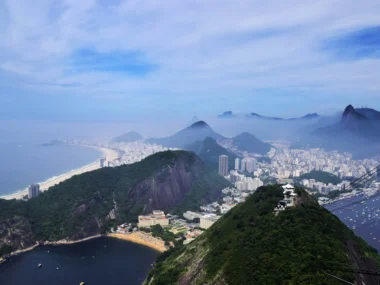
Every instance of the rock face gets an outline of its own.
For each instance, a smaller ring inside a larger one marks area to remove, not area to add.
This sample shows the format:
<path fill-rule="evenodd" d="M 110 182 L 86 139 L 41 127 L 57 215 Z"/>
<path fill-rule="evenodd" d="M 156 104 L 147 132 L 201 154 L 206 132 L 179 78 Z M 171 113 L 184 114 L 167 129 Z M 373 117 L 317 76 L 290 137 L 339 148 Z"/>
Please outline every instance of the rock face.
<path fill-rule="evenodd" d="M 16 249 L 26 248 L 31 246 L 35 244 L 36 242 L 33 235 L 31 227 L 29 222 L 26 218 L 22 217 L 14 216 L 1 221 L 0 224 L 0 256 L 7 254 Z"/>
<path fill-rule="evenodd" d="M 128 212 L 131 219 L 136 219 L 138 214 L 143 214 L 150 213 L 155 209 L 167 211 L 171 209 L 177 204 L 182 201 L 194 182 L 203 175 L 204 167 L 203 162 L 194 154 L 187 152 L 180 151 L 178 156 L 174 158 L 168 163 L 166 162 L 150 175 L 138 181 L 122 191 L 116 190 L 115 195 L 115 199 L 118 209 L 116 213 L 125 219 L 129 218 L 123 214 Z"/>
<path fill-rule="evenodd" d="M 38 241 L 55 241 L 63 239 L 75 240 L 101 233 L 115 223 L 124 222 L 136 222 L 138 215 L 151 212 L 155 209 L 169 211 L 182 202 L 194 183 L 200 180 L 206 173 L 203 162 L 193 153 L 182 151 L 167 151 L 152 155 L 140 162 L 115 168 L 105 168 L 76 176 L 52 188 L 27 202 L 11 200 L 0 200 L 0 249 L 5 245 L 0 256 L 14 250 L 28 247 Z"/>
<path fill-rule="evenodd" d="M 226 284 L 230 285 L 251 284 L 341 284 L 337 280 L 326 274 L 327 272 L 351 283 L 360 284 L 379 284 L 379 277 L 362 274 L 355 274 L 355 269 L 363 268 L 373 272 L 377 272 L 380 258 L 375 249 L 369 246 L 349 229 L 335 216 L 319 205 L 314 198 L 310 196 L 301 188 L 296 188 L 297 196 L 295 206 L 275 214 L 273 210 L 277 203 L 283 199 L 283 189 L 279 184 L 260 188 L 243 203 L 235 207 L 226 214 L 194 241 L 184 246 L 174 249 L 160 258 L 146 280 L 145 284 L 153 285 L 166 284 L 194 285 L 201 284 L 215 285 Z"/>

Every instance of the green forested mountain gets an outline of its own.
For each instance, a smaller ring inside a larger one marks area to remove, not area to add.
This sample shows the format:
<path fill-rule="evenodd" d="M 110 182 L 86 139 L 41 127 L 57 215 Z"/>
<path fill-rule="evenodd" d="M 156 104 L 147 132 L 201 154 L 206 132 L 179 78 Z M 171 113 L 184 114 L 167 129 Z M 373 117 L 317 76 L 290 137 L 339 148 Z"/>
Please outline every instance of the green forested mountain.
<path fill-rule="evenodd" d="M 298 181 L 300 181 L 304 179 L 314 179 L 319 182 L 323 182 L 323 183 L 327 184 L 331 183 L 335 185 L 343 181 L 337 176 L 333 174 L 327 172 L 321 171 L 312 171 L 309 173 L 304 174 L 297 178 L 295 179 Z"/>
<path fill-rule="evenodd" d="M 193 242 L 181 248 L 161 256 L 145 283 L 150 285 L 191 284 L 227 284 L 231 285 L 256 284 L 344 284 L 326 273 L 332 274 L 349 282 L 355 281 L 359 284 L 379 284 L 379 278 L 372 275 L 361 275 L 350 272 L 354 268 L 368 269 L 374 271 L 379 269 L 380 259 L 376 251 L 344 225 L 338 218 L 323 208 L 301 188 L 296 189 L 298 196 L 296 206 L 274 215 L 273 210 L 276 205 L 283 197 L 283 189 L 278 185 L 260 188 L 243 203 L 237 206 L 225 215 L 203 234 Z"/>
<path fill-rule="evenodd" d="M 234 153 L 228 150 L 217 143 L 215 139 L 208 137 L 202 141 L 198 141 L 186 146 L 185 149 L 193 152 L 205 162 L 206 162 L 212 167 L 218 170 L 219 156 L 222 155 L 228 155 L 229 169 L 234 169 L 234 162 L 237 157 Z"/>
<path fill-rule="evenodd" d="M 15 249 L 27 247 L 41 240 L 78 239 L 100 233 L 113 224 L 126 221 L 135 223 L 139 214 L 148 213 L 155 209 L 161 209 L 165 211 L 173 211 L 182 203 L 191 204 L 195 195 L 199 201 L 209 202 L 220 194 L 220 190 L 230 184 L 226 180 L 214 172 L 208 170 L 203 163 L 195 154 L 184 151 L 167 151 L 152 155 L 140 162 L 113 168 L 105 168 L 75 176 L 68 180 L 53 187 L 39 196 L 26 202 L 13 200 L 0 200 L 0 254 Z"/>
<path fill-rule="evenodd" d="M 250 153 L 252 153 L 265 154 L 270 151 L 271 147 L 271 145 L 260 140 L 253 135 L 247 132 L 245 132 L 240 134 L 233 138 L 232 139 L 233 144 L 238 150 L 242 151 L 246 151 Z"/>

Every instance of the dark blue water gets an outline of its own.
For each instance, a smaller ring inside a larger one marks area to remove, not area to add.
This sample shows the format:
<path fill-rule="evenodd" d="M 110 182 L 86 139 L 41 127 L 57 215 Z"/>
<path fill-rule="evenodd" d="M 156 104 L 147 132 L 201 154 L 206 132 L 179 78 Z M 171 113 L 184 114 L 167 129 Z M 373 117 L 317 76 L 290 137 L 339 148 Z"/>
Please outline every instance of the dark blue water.
<path fill-rule="evenodd" d="M 36 143 L 14 142 L 0 142 L 0 156 L 1 160 L 0 167 L 0 195 L 10 194 L 26 188 L 29 184 L 42 182 L 54 176 L 60 175 L 74 169 L 79 168 L 92 162 L 101 157 L 101 152 L 91 148 L 64 145 L 44 146 Z"/>
<path fill-rule="evenodd" d="M 327 205 L 326 208 L 330 210 L 339 208 L 339 210 L 332 212 L 337 216 L 351 229 L 355 232 L 356 235 L 362 237 L 369 244 L 375 248 L 376 248 L 380 254 L 380 197 L 376 196 L 362 201 L 365 196 L 358 196 L 343 200 Z"/>
<path fill-rule="evenodd" d="M 147 276 L 152 264 L 155 260 L 159 253 L 154 250 L 144 246 L 126 241 L 103 237 L 81 243 L 69 245 L 49 246 L 40 247 L 33 250 L 14 257 L 0 265 L 0 285 L 66 285 L 71 284 L 76 285 L 84 281 L 86 285 L 141 285 L 143 281 Z M 38 268 L 39 263 L 43 264 L 43 268 Z"/>

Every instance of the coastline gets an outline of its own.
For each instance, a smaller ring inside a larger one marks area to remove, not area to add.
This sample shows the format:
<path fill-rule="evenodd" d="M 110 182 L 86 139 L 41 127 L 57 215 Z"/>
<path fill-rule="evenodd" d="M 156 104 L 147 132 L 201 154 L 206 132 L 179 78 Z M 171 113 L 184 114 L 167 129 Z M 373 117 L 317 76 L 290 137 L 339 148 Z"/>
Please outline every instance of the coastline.
<path fill-rule="evenodd" d="M 99 161 L 100 160 L 96 160 L 96 161 L 79 168 L 71 170 L 66 173 L 52 177 L 42 182 L 38 183 L 42 192 L 47 190 L 51 187 L 73 177 L 73 176 L 96 170 L 100 168 Z M 109 161 L 115 160 L 118 156 L 117 152 L 113 150 L 108 148 L 100 147 L 89 145 L 78 145 L 76 146 L 88 147 L 93 148 L 101 152 L 104 157 Z M 27 189 L 24 189 L 15 193 L 6 195 L 0 196 L 0 199 L 4 199 L 8 200 L 15 199 L 22 199 L 23 196 L 27 195 Z"/>
<path fill-rule="evenodd" d="M 75 244 L 102 237 L 104 236 L 114 238 L 125 240 L 134 243 L 143 245 L 149 247 L 162 253 L 168 249 L 165 246 L 163 241 L 142 233 L 138 232 L 137 233 L 125 234 L 113 233 L 104 235 L 100 234 L 92 236 L 77 240 L 66 240 L 50 241 L 46 241 L 42 243 L 37 243 L 27 248 L 17 250 L 10 253 L 0 258 L 0 264 L 5 261 L 10 257 L 23 253 L 30 251 L 34 249 L 39 246 L 50 245 L 66 245 Z"/>
<path fill-rule="evenodd" d="M 66 245 L 79 243 L 104 236 L 104 235 L 99 234 L 92 236 L 88 237 L 78 240 L 72 240 L 74 241 L 68 240 L 48 241 L 46 241 L 42 243 L 37 243 L 27 248 L 17 250 L 10 253 L 2 257 L 0 257 L 0 264 L 10 257 L 13 256 L 26 252 L 30 251 L 34 249 L 39 246 L 48 245 Z"/>
<path fill-rule="evenodd" d="M 163 241 L 150 236 L 139 232 L 129 234 L 113 233 L 109 234 L 106 236 L 110 237 L 124 240 L 143 245 L 149 247 L 158 251 L 162 253 L 166 251 L 167 249 L 165 246 Z"/>

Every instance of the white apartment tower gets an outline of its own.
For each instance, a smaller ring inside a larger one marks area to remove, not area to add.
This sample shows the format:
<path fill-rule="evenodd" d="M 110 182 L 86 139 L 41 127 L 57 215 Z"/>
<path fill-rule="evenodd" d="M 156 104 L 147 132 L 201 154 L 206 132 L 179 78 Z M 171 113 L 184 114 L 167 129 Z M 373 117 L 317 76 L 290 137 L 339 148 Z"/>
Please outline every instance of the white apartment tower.
<path fill-rule="evenodd" d="M 240 160 L 241 159 L 237 158 L 235 160 L 235 170 L 239 170 Z"/>
<path fill-rule="evenodd" d="M 40 188 L 39 184 L 33 184 L 28 186 L 28 199 L 31 199 L 36 197 L 39 196 L 40 192 Z"/>

